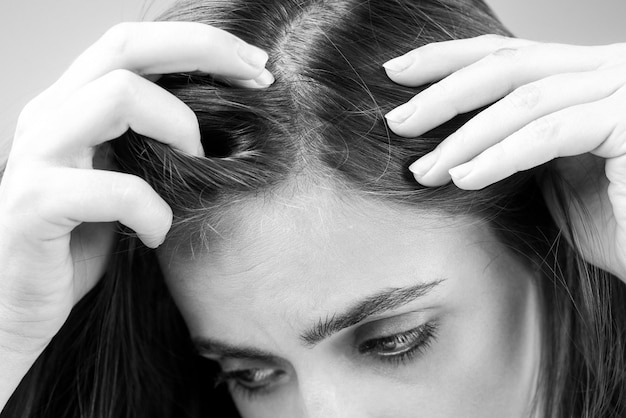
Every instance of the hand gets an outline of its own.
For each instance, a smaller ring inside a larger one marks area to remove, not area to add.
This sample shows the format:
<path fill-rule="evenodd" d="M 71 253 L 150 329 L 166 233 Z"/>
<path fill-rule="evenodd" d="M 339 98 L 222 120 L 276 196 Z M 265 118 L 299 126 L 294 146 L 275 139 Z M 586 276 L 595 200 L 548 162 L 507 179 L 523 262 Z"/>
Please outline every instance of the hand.
<path fill-rule="evenodd" d="M 418 136 L 460 114 L 491 104 L 433 150 L 410 166 L 417 181 L 426 186 L 437 186 L 452 181 L 462 189 L 480 189 L 520 171 L 533 168 L 559 157 L 565 157 L 554 162 L 555 169 L 573 186 L 581 199 L 582 209 L 590 214 L 591 230 L 585 220 L 573 215 L 574 239 L 580 243 L 583 258 L 626 281 L 626 113 L 626 44 L 588 47 L 540 43 L 491 35 L 476 38 L 431 44 L 410 52 L 385 64 L 389 78 L 400 84 L 415 86 L 443 79 L 427 88 L 408 102 L 387 114 L 388 125 L 397 134 L 408 137 Z"/>
<path fill-rule="evenodd" d="M 125 23 L 114 27 L 78 58 L 57 82 L 27 105 L 20 116 L 14 142 L 0 186 L 0 360 L 0 409 L 35 359 L 63 324 L 74 304 L 93 287 L 104 271 L 114 235 L 113 222 L 118 221 L 134 230 L 145 245 L 155 248 L 163 241 L 172 221 L 171 209 L 144 180 L 127 174 L 94 168 L 94 156 L 106 141 L 119 137 L 129 129 L 193 155 L 203 155 L 198 122 L 194 113 L 179 99 L 150 81 L 163 73 L 200 71 L 235 80 L 238 84 L 250 87 L 264 87 L 272 83 L 273 77 L 264 69 L 267 57 L 264 52 L 221 30 L 197 23 L 169 22 L 165 23 Z M 98 165 L 107 167 L 106 159 Z"/>

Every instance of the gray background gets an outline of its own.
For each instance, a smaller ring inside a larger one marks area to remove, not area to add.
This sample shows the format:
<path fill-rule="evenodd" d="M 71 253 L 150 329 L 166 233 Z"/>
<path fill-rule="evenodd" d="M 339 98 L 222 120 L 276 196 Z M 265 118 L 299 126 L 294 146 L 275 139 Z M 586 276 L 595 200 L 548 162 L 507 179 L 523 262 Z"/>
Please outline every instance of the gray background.
<path fill-rule="evenodd" d="M 25 103 L 54 81 L 77 55 L 100 36 L 110 26 L 119 21 L 149 20 L 173 0 L 0 0 L 0 52 L 1 56 L 0 99 L 0 155 L 4 154 L 3 143 L 5 148 L 13 134 L 16 118 Z M 502 20 L 517 36 L 537 40 L 585 44 L 596 44 L 626 42 L 626 0 L 487 0 Z"/>

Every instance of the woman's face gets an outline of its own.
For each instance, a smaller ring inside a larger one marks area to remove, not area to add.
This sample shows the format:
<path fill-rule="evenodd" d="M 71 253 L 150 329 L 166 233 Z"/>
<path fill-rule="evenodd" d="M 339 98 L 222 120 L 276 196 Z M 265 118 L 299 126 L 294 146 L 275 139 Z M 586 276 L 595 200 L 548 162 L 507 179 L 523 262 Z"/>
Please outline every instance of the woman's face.
<path fill-rule="evenodd" d="M 244 417 L 397 417 L 527 417 L 536 383 L 540 345 L 538 300 L 532 270 L 503 247 L 485 226 L 464 218 L 455 218 L 346 197 L 321 188 L 289 196 L 249 201 L 241 211 L 230 211 L 211 236 L 208 251 L 187 257 L 166 248 L 159 255 L 170 288 L 188 324 L 201 355 L 219 362 L 238 408 Z"/>

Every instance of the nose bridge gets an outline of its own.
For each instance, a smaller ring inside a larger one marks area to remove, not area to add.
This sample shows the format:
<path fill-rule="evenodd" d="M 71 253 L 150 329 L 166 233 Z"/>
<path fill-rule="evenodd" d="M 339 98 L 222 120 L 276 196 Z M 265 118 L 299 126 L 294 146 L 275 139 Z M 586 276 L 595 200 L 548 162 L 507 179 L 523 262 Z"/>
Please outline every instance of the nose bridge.
<path fill-rule="evenodd" d="M 358 388 L 350 386 L 349 380 L 343 379 L 339 374 L 332 371 L 332 368 L 315 368 L 303 373 L 299 373 L 298 380 L 298 384 L 303 412 L 302 416 L 308 418 L 367 418 L 366 412 L 360 410 L 361 402 L 358 402 Z"/>
<path fill-rule="evenodd" d="M 303 382 L 299 385 L 302 402 L 302 406 L 304 410 L 304 416 L 308 418 L 319 418 L 317 417 L 337 418 L 341 416 L 341 408 L 336 389 L 334 386 L 330 386 L 321 382 Z"/>

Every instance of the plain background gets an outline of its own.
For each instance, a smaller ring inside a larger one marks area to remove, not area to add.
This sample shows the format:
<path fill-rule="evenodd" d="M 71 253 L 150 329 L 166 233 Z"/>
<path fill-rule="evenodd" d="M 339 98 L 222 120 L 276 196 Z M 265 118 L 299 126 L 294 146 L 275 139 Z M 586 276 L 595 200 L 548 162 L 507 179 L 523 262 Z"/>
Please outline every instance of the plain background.
<path fill-rule="evenodd" d="M 0 156 L 12 136 L 19 111 L 29 100 L 56 80 L 63 71 L 80 52 L 97 39 L 109 26 L 121 21 L 150 20 L 174 0 L 0 0 L 0 112 Z M 487 0 L 501 19 L 517 36 L 537 40 L 591 45 L 607 43 L 626 42 L 626 0 Z"/>

